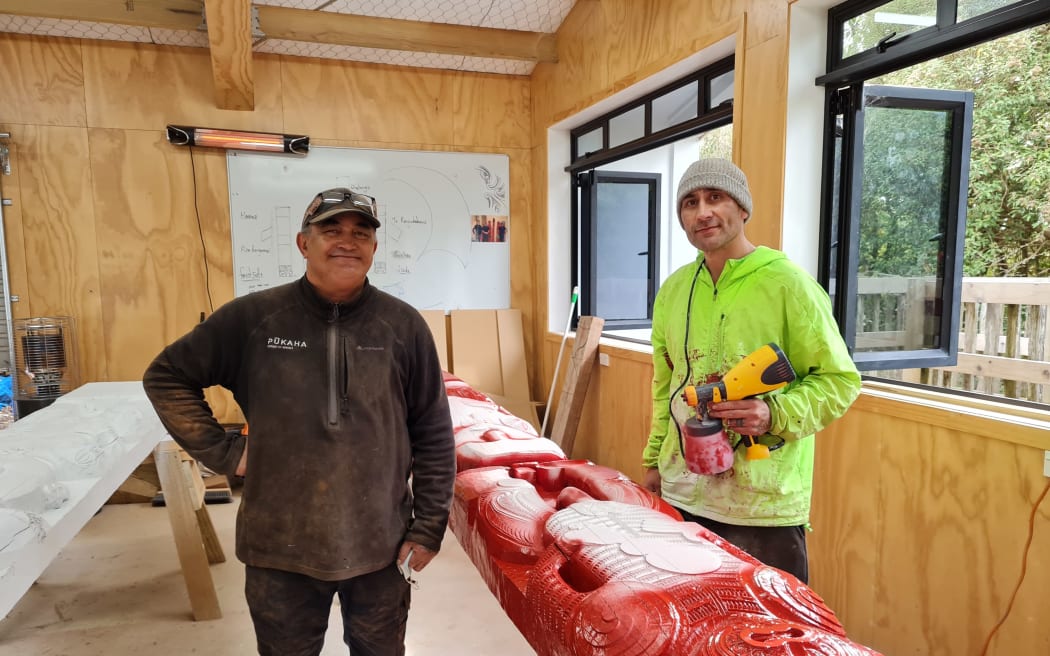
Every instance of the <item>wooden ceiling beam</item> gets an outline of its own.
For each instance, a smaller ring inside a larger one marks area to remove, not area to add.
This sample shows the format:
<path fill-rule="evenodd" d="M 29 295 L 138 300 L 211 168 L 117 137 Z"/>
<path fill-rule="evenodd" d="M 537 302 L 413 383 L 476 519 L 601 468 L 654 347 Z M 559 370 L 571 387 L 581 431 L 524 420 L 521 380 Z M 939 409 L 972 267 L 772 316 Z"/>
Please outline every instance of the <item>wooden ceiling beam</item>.
<path fill-rule="evenodd" d="M 260 30 L 269 38 L 383 49 L 541 62 L 557 62 L 557 47 L 555 34 L 404 20 L 262 5 L 256 5 Z M 223 77 L 244 77 L 234 69 L 243 64 L 244 7 L 247 3 L 250 21 L 250 1 L 217 2 L 197 0 L 0 0 L 0 13 L 100 23 L 111 23 L 176 30 L 197 30 L 203 21 L 206 5 L 209 26 L 216 21 L 222 22 L 223 60 L 217 64 Z M 229 33 L 225 24 L 228 19 L 240 27 Z M 228 86 L 246 91 L 245 81 Z M 226 4 L 233 4 L 235 9 L 227 10 Z M 216 42 L 209 36 L 213 49 Z M 234 46 L 225 42 L 232 38 Z M 211 17 L 217 11 L 218 18 Z"/>
<path fill-rule="evenodd" d="M 91 22 L 110 23 L 177 30 L 195 30 L 203 23 L 202 0 L 0 0 L 0 13 L 26 16 Z"/>
<path fill-rule="evenodd" d="M 258 5 L 260 29 L 269 38 L 383 49 L 545 62 L 557 62 L 556 40 L 553 34 L 425 22 Z"/>
<path fill-rule="evenodd" d="M 251 0 L 205 0 L 205 12 L 211 59 L 216 105 L 221 109 L 250 111 L 254 109 L 254 85 L 252 59 L 252 9 Z"/>

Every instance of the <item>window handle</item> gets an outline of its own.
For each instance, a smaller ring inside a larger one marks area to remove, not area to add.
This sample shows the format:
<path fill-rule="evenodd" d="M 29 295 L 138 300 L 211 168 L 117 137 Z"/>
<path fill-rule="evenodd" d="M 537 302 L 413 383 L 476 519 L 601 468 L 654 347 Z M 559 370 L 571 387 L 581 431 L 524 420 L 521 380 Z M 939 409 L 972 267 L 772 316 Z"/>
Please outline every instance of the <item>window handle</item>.
<path fill-rule="evenodd" d="M 877 52 L 881 53 L 885 53 L 887 49 L 898 44 L 907 38 L 907 34 L 901 36 L 895 39 L 897 32 L 894 31 L 879 40 L 876 45 Z"/>
<path fill-rule="evenodd" d="M 647 251 L 642 251 L 637 253 L 638 256 L 648 255 L 649 252 Z"/>

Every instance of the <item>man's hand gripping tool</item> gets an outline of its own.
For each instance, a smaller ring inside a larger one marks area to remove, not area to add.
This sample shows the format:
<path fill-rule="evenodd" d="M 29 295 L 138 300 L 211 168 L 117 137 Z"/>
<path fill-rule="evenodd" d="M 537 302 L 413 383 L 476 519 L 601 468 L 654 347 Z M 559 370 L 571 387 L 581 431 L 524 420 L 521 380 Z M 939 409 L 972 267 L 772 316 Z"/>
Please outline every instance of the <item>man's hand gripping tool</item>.
<path fill-rule="evenodd" d="M 784 352 L 775 343 L 769 343 L 751 353 L 724 375 L 721 380 L 699 386 L 688 385 L 684 388 L 682 396 L 684 401 L 694 409 L 702 424 L 716 422 L 721 425 L 721 420 L 708 417 L 708 403 L 743 399 L 781 388 L 795 379 L 796 375 Z M 742 435 L 747 442 L 746 455 L 748 461 L 769 458 L 769 447 L 759 443 L 750 435 Z"/>

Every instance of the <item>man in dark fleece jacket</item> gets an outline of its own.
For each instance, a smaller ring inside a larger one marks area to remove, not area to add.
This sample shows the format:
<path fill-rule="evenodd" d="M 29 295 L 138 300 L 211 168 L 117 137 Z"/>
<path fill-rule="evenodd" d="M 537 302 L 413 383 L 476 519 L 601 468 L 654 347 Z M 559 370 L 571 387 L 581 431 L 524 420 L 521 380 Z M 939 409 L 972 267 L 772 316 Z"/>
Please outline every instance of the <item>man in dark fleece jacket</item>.
<path fill-rule="evenodd" d="M 402 655 L 411 588 L 401 569 L 422 570 L 438 552 L 447 522 L 455 474 L 454 440 L 441 369 L 431 333 L 419 313 L 405 303 L 371 286 L 366 276 L 376 250 L 377 209 L 373 198 L 340 187 L 319 193 L 307 209 L 296 242 L 306 261 L 306 275 L 295 282 L 235 299 L 163 350 L 144 373 L 144 387 L 163 423 L 177 443 L 215 472 L 245 476 L 237 522 L 236 554 L 246 565 L 245 591 L 261 655 L 315 655 L 321 653 L 333 596 L 339 594 L 346 643 L 354 656 Z M 230 437 L 213 416 L 202 390 L 216 384 L 231 390 L 250 426 L 250 437 Z"/>

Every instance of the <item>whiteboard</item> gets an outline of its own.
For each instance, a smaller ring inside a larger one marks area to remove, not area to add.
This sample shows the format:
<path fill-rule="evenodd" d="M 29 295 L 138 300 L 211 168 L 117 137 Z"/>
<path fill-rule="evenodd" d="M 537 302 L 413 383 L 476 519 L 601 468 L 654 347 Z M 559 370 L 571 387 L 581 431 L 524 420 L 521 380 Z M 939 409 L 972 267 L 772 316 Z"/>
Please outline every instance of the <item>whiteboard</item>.
<path fill-rule="evenodd" d="M 370 283 L 420 309 L 502 309 L 510 307 L 510 280 L 509 163 L 507 155 L 315 147 L 305 156 L 230 151 L 227 158 L 229 183 L 235 295 L 239 296 L 296 280 L 305 273 L 305 263 L 295 243 L 305 209 L 319 190 L 342 186 L 376 197 L 381 225 L 377 232 L 378 246 L 369 276 Z"/>

